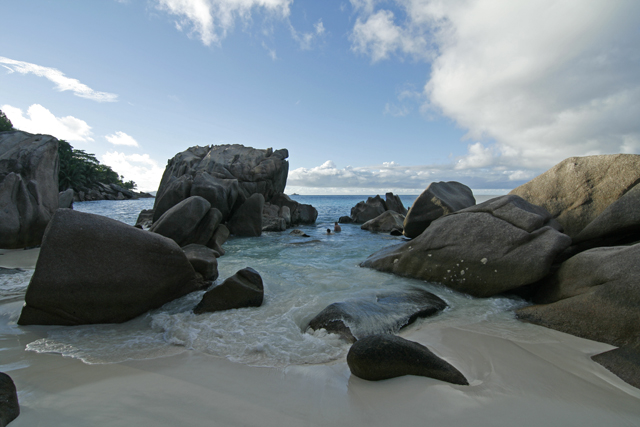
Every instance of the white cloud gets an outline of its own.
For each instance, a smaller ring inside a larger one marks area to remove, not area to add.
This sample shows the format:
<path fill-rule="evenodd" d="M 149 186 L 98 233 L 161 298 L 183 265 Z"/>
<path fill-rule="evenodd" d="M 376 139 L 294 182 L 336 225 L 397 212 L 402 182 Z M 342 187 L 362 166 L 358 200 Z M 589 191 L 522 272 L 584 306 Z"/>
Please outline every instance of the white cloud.
<path fill-rule="evenodd" d="M 177 17 L 176 26 L 180 31 L 186 30 L 189 36 L 197 36 L 205 45 L 218 44 L 225 38 L 227 34 L 235 25 L 236 21 L 246 22 L 250 21 L 253 9 L 260 9 L 273 16 L 285 18 L 289 16 L 292 0 L 155 0 L 158 9 L 165 11 Z"/>
<path fill-rule="evenodd" d="M 333 161 L 329 160 L 319 166 L 310 168 L 297 168 L 289 172 L 287 183 L 287 191 L 305 194 L 361 194 L 384 193 L 390 191 L 399 194 L 420 194 L 431 182 L 444 181 L 458 181 L 474 189 L 499 189 L 503 191 L 525 182 L 531 178 L 527 172 L 507 168 L 487 170 L 473 169 L 461 169 L 452 164 L 443 165 L 404 166 L 392 161 L 375 166 L 338 168 Z"/>
<path fill-rule="evenodd" d="M 640 34 L 637 30 L 640 16 L 640 1 L 608 0 L 584 2 L 579 0 L 522 2 L 507 0 L 396 0 L 392 2 L 352 1 L 359 14 L 351 36 L 353 50 L 370 56 L 374 62 L 396 55 L 407 55 L 419 59 L 431 59 L 431 75 L 425 86 L 428 107 L 454 120 L 460 126 L 468 130 L 468 137 L 485 144 L 469 144 L 469 154 L 457 162 L 458 169 L 495 167 L 497 172 L 503 169 L 541 171 L 570 156 L 623 152 L 640 154 Z"/>
<path fill-rule="evenodd" d="M 32 104 L 27 111 L 27 117 L 25 117 L 21 109 L 8 105 L 4 105 L 0 108 L 7 116 L 10 120 L 15 128 L 24 131 L 37 134 L 47 134 L 52 135 L 59 139 L 63 139 L 69 141 L 93 141 L 91 127 L 84 121 L 73 116 L 57 117 L 46 108 L 38 104 Z"/>
<path fill-rule="evenodd" d="M 114 134 L 110 135 L 106 135 L 105 137 L 109 143 L 116 145 L 122 145 L 126 146 L 139 147 L 138 142 L 134 138 L 127 134 L 121 131 L 118 131 Z"/>
<path fill-rule="evenodd" d="M 33 74 L 40 77 L 44 77 L 56 84 L 56 89 L 60 91 L 72 91 L 76 96 L 100 102 L 113 102 L 117 100 L 117 95 L 111 93 L 95 91 L 78 80 L 67 77 L 60 71 L 54 68 L 45 67 L 27 62 L 13 60 L 5 57 L 0 57 L 0 63 L 6 68 L 10 70 L 10 73 L 17 72 L 23 74 Z"/>
<path fill-rule="evenodd" d="M 165 168 L 159 166 L 155 160 L 151 159 L 148 154 L 136 154 L 128 155 L 115 151 L 106 153 L 99 157 L 100 162 L 109 166 L 115 171 L 124 177 L 125 181 L 132 180 L 137 184 L 139 191 L 155 191 L 157 190 Z"/>

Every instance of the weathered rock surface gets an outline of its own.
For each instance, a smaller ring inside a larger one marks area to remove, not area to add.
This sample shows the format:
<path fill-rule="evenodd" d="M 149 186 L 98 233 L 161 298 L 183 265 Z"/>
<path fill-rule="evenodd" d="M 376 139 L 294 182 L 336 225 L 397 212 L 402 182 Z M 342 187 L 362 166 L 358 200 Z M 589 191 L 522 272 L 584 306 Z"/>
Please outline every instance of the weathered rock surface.
<path fill-rule="evenodd" d="M 35 135 L 20 131 L 0 132 L 0 248 L 12 249 L 40 245 L 47 225 L 58 207 L 59 200 L 58 181 L 59 162 L 58 155 L 58 140 L 50 135 Z"/>
<path fill-rule="evenodd" d="M 362 266 L 428 281 L 440 282 L 458 291 L 482 298 L 505 292 L 538 281 L 548 274 L 555 257 L 570 245 L 572 239 L 557 230 L 559 226 L 544 209 L 530 204 L 517 196 L 502 196 L 472 207 L 452 213 L 436 220 L 418 237 L 407 243 L 386 248 L 372 255 L 360 265 Z"/>
<path fill-rule="evenodd" d="M 384 333 L 394 333 L 413 322 L 418 318 L 431 316 L 445 309 L 447 305 L 444 301 L 432 293 L 417 288 L 402 292 L 389 293 L 378 295 L 370 299 L 363 298 L 334 303 L 324 309 L 310 321 L 308 327 L 314 330 L 324 329 L 331 333 L 339 334 L 348 341 L 353 342 L 366 336 Z"/>
<path fill-rule="evenodd" d="M 592 360 L 597 362 L 629 384 L 640 389 L 640 341 L 633 344 L 629 344 L 613 350 L 592 356 Z"/>
<path fill-rule="evenodd" d="M 147 232 L 108 218 L 66 209 L 58 209 L 51 221 L 44 237 L 34 273 L 26 293 L 24 306 L 18 323 L 22 325 L 41 324 L 74 325 L 100 323 L 118 323 L 127 321 L 183 295 L 203 287 L 204 283 L 199 279 L 184 253 L 174 241 L 158 234 Z"/>
<path fill-rule="evenodd" d="M 399 196 L 395 195 L 391 192 L 385 193 L 385 203 L 387 210 L 391 210 L 401 215 L 406 216 L 408 210 L 404 206 Z"/>
<path fill-rule="evenodd" d="M 256 237 L 262 235 L 262 222 L 263 218 L 262 214 L 264 205 L 264 197 L 259 193 L 255 193 L 246 200 L 231 217 L 227 223 L 227 227 L 232 235 L 243 237 Z"/>
<path fill-rule="evenodd" d="M 210 240 L 214 232 L 223 217 L 217 209 L 212 209 L 210 203 L 202 197 L 194 196 L 186 199 L 176 205 L 163 214 L 149 229 L 150 232 L 156 233 L 172 239 L 180 246 L 185 246 L 192 243 L 201 244 L 207 244 Z"/>
<path fill-rule="evenodd" d="M 588 244 L 593 247 L 598 246 L 610 246 L 635 242 L 640 240 L 640 185 L 636 185 L 621 197 L 608 206 L 573 239 L 573 244 Z"/>
<path fill-rule="evenodd" d="M 370 231 L 375 232 L 383 232 L 387 233 L 392 231 L 394 229 L 402 229 L 404 220 L 404 216 L 392 210 L 387 210 L 382 214 L 375 218 L 364 223 L 361 227 L 361 229 Z"/>
<path fill-rule="evenodd" d="M 157 194 L 154 219 L 158 218 L 167 210 L 187 197 L 197 195 L 206 199 L 223 214 L 223 221 L 227 220 L 240 205 L 253 194 L 260 194 L 267 200 L 284 191 L 288 172 L 287 150 L 257 149 L 240 145 L 217 145 L 219 146 L 192 147 L 177 155 L 169 161 L 162 178 Z"/>
<path fill-rule="evenodd" d="M 283 208 L 286 209 L 286 213 L 291 212 L 287 206 L 282 207 L 268 203 L 265 203 L 263 209 L 262 231 L 283 231 L 287 229 L 287 216 L 283 210 Z M 290 213 L 288 216 L 290 225 Z"/>
<path fill-rule="evenodd" d="M 435 220 L 441 217 L 460 210 L 467 208 L 476 204 L 476 202 L 471 189 L 463 184 L 453 181 L 448 182 L 432 182 L 414 202 L 406 216 L 404 223 L 404 235 L 410 238 L 414 238 L 418 236 Z"/>
<path fill-rule="evenodd" d="M 253 268 L 247 268 L 240 270 L 234 275 L 228 278 L 221 284 L 204 294 L 203 298 L 199 304 L 194 308 L 194 313 L 199 314 L 206 312 L 211 312 L 248 307 L 258 307 L 263 303 L 264 290 L 261 276 Z"/>
<path fill-rule="evenodd" d="M 311 237 L 305 233 L 301 230 L 297 229 L 293 229 L 289 234 L 294 236 L 301 237 Z"/>
<path fill-rule="evenodd" d="M 143 229 L 147 229 L 150 228 L 153 223 L 153 213 L 154 213 L 153 209 L 146 209 L 141 211 L 136 221 L 135 227 Z"/>
<path fill-rule="evenodd" d="M 16 387 L 10 376 L 0 371 L 0 427 L 4 427 L 19 416 L 20 411 Z"/>
<path fill-rule="evenodd" d="M 70 188 L 69 187 L 66 191 L 59 192 L 59 198 L 58 207 L 61 208 L 72 208 L 74 199 L 74 190 Z"/>
<path fill-rule="evenodd" d="M 209 281 L 215 281 L 218 277 L 218 267 L 217 258 L 219 255 L 213 250 L 203 245 L 195 244 L 190 244 L 182 248 L 188 260 L 196 272 L 202 275 L 204 280 Z"/>
<path fill-rule="evenodd" d="M 291 199 L 290 197 L 283 193 L 279 193 L 269 200 L 270 204 L 289 209 L 289 215 L 290 219 L 287 223 L 287 226 L 303 224 L 315 224 L 318 214 L 317 210 L 313 206 L 306 204 L 302 204 Z M 286 217 L 286 213 L 282 213 L 281 216 Z"/>
<path fill-rule="evenodd" d="M 385 201 L 378 195 L 374 197 L 369 197 L 366 202 L 363 201 L 356 204 L 351 210 L 351 218 L 354 223 L 361 224 L 377 217 L 386 211 L 387 209 Z"/>
<path fill-rule="evenodd" d="M 352 374 L 365 380 L 376 381 L 407 375 L 423 376 L 459 385 L 468 385 L 468 381 L 463 374 L 450 364 L 434 354 L 426 347 L 420 344 L 397 336 L 384 334 L 368 336 L 354 343 L 347 355 L 347 362 Z"/>
<path fill-rule="evenodd" d="M 206 245 L 212 249 L 221 256 L 225 254 L 225 252 L 222 246 L 227 240 L 229 237 L 230 233 L 228 229 L 224 224 L 220 224 L 217 228 L 213 235 L 211 239 Z"/>
<path fill-rule="evenodd" d="M 612 203 L 617 200 L 640 181 L 640 155 L 628 154 L 617 154 L 567 158 L 548 171 L 510 192 L 511 194 L 520 196 L 531 203 L 545 208 L 563 227 L 566 233 L 572 237 L 576 236 Z"/>
<path fill-rule="evenodd" d="M 631 343 L 640 337 L 640 268 L 640 244 L 630 246 L 596 248 L 581 253 L 564 262 L 556 272 L 539 284 L 539 288 L 533 300 L 540 304 L 519 309 L 516 313 L 519 319 L 578 336 L 619 346 Z"/>

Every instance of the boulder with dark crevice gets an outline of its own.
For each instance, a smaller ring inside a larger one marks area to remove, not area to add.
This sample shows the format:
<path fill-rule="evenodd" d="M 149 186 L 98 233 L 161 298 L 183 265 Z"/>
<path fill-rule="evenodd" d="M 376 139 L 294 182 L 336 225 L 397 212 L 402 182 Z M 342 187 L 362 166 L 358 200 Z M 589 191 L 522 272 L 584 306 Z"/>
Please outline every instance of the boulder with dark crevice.
<path fill-rule="evenodd" d="M 182 248 L 188 260 L 196 272 L 202 275 L 204 280 L 209 281 L 215 281 L 218 277 L 218 266 L 217 259 L 220 255 L 212 249 L 200 244 L 191 244 Z"/>
<path fill-rule="evenodd" d="M 262 235 L 262 229 L 264 198 L 261 193 L 255 193 L 244 202 L 231 217 L 227 223 L 227 227 L 232 235 L 243 237 L 256 237 Z"/>
<path fill-rule="evenodd" d="M 450 364 L 437 356 L 426 347 L 418 343 L 393 335 L 384 334 L 369 336 L 357 341 L 350 349 L 347 356 L 347 362 L 352 374 L 360 378 L 371 381 L 378 381 L 408 375 L 424 376 L 458 385 L 469 385 L 468 381 L 460 371 Z"/>
<path fill-rule="evenodd" d="M 202 235 L 202 225 L 211 209 L 210 203 L 202 197 L 196 196 L 185 199 L 165 212 L 148 230 L 172 239 L 180 246 L 184 246 L 193 243 L 199 243 L 202 239 L 206 244 L 213 234 L 214 230 L 207 228 L 208 235 Z"/>

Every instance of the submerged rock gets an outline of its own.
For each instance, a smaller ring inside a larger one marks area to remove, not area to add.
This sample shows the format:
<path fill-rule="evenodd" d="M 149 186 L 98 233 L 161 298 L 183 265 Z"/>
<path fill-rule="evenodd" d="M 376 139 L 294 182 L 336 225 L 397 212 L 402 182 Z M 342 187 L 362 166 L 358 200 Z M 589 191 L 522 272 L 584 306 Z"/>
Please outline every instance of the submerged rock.
<path fill-rule="evenodd" d="M 549 170 L 523 185 L 511 191 L 510 194 L 519 196 L 531 203 L 543 207 L 563 226 L 565 233 L 572 237 L 576 236 L 611 204 L 617 200 L 640 181 L 640 155 L 630 154 L 615 154 L 567 158 Z"/>
<path fill-rule="evenodd" d="M 10 376 L 0 371 L 0 426 L 3 427 L 7 425 L 19 416 L 20 411 L 16 387 Z"/>
<path fill-rule="evenodd" d="M 419 236 L 433 221 L 441 217 L 460 210 L 473 206 L 476 202 L 471 189 L 463 184 L 453 181 L 448 182 L 432 182 L 414 202 L 406 216 L 403 226 L 405 236 L 412 238 Z"/>
<path fill-rule="evenodd" d="M 254 269 L 248 267 L 240 270 L 234 275 L 228 278 L 221 284 L 217 286 L 205 293 L 201 301 L 194 309 L 194 313 L 199 314 L 206 312 L 213 312 L 238 308 L 251 307 L 258 307 L 262 305 L 264 293 L 262 278 Z"/>
<path fill-rule="evenodd" d="M 55 214 L 44 237 L 34 273 L 25 295 L 25 304 L 17 324 L 23 325 L 42 324 L 71 325 L 125 322 L 186 294 L 202 288 L 205 284 L 199 279 L 184 253 L 174 241 L 158 234 L 147 232 L 106 217 L 59 208 Z"/>
<path fill-rule="evenodd" d="M 20 131 L 0 132 L 0 248 L 12 249 L 36 246 L 41 243 L 46 227 L 59 205 L 58 176 L 59 168 L 58 161 L 58 140 L 50 135 L 35 135 Z"/>
<path fill-rule="evenodd" d="M 564 262 L 557 271 L 538 285 L 538 291 L 534 296 L 534 302 L 541 304 L 522 308 L 516 311 L 518 319 L 585 338 L 618 346 L 633 343 L 640 335 L 640 283 L 637 279 L 640 275 L 640 244 L 629 246 L 596 248 L 581 253 Z"/>
<path fill-rule="evenodd" d="M 555 257 L 570 245 L 571 239 L 557 230 L 559 226 L 544 209 L 530 204 L 517 196 L 503 196 L 448 215 L 436 220 L 417 238 L 404 244 L 386 248 L 370 256 L 361 266 L 428 281 L 443 283 L 453 289 L 479 297 L 487 297 L 514 289 L 538 281 L 548 274 Z"/>
<path fill-rule="evenodd" d="M 431 316 L 445 309 L 447 305 L 443 300 L 426 290 L 416 288 L 403 292 L 397 292 L 378 295 L 374 298 L 364 298 L 334 303 L 324 309 L 310 321 L 308 327 L 314 330 L 324 329 L 328 332 L 339 334 L 348 341 L 353 342 L 366 336 L 383 333 L 394 333 L 413 322 L 418 318 Z"/>
<path fill-rule="evenodd" d="M 347 362 L 352 374 L 360 378 L 371 381 L 377 381 L 407 375 L 423 376 L 459 385 L 469 385 L 463 374 L 450 364 L 434 354 L 426 347 L 420 344 L 397 336 L 384 334 L 369 336 L 357 341 L 350 349 L 347 356 Z"/>

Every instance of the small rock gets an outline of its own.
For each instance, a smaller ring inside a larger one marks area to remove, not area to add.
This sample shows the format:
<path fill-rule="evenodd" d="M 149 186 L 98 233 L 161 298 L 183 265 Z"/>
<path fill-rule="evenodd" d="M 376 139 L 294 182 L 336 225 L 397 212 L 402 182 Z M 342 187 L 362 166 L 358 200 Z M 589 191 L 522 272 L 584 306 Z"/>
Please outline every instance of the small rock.
<path fill-rule="evenodd" d="M 204 294 L 203 298 L 199 304 L 194 308 L 194 313 L 199 314 L 206 312 L 212 312 L 247 307 L 258 307 L 263 303 L 264 290 L 261 276 L 253 268 L 247 268 L 240 270 L 234 275 L 228 278 L 222 283 Z"/>
<path fill-rule="evenodd" d="M 352 374 L 360 378 L 371 381 L 377 381 L 407 375 L 415 375 L 428 377 L 458 385 L 470 385 L 464 375 L 451 365 L 434 354 L 426 346 L 392 335 L 383 334 L 369 336 L 358 341 L 350 348 L 347 357 L 347 362 Z"/>

